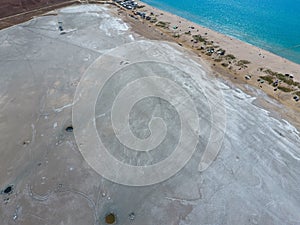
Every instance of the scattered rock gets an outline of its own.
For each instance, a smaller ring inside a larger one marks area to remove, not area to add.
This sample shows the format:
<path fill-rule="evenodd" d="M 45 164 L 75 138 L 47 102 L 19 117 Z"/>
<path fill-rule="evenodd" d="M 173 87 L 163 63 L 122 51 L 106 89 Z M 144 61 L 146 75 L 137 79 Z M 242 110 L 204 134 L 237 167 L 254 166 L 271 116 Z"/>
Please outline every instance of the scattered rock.
<path fill-rule="evenodd" d="M 135 218 L 135 213 L 133 212 L 132 211 L 129 215 L 129 219 L 132 220 L 136 219 Z"/>
<path fill-rule="evenodd" d="M 246 75 L 245 78 L 246 80 L 250 80 L 251 79 L 251 75 Z"/>
<path fill-rule="evenodd" d="M 4 190 L 3 189 L 1 193 L 6 194 L 8 195 L 13 193 L 14 188 L 13 185 L 11 185 L 7 186 Z"/>
<path fill-rule="evenodd" d="M 299 97 L 298 96 L 294 96 L 293 98 L 297 103 L 299 101 Z"/>
<path fill-rule="evenodd" d="M 73 125 L 69 126 L 65 129 L 67 133 L 68 132 L 73 132 L 73 126 L 71 126 Z"/>
<path fill-rule="evenodd" d="M 27 140 L 23 141 L 22 145 L 23 143 L 23 146 L 27 147 L 25 146 L 28 146 L 30 144 L 30 140 Z"/>

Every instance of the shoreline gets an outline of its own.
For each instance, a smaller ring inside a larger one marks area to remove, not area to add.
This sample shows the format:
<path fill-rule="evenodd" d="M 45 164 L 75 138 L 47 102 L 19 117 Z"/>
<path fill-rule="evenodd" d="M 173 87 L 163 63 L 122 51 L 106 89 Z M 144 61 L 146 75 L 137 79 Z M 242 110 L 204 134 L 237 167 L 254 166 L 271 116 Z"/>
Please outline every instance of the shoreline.
<path fill-rule="evenodd" d="M 111 8 L 113 13 L 130 25 L 132 32 L 140 35 L 146 38 L 174 42 L 196 55 L 195 59 L 200 61 L 210 68 L 212 75 L 231 83 L 236 87 L 249 94 L 259 97 L 264 93 L 287 107 L 274 108 L 284 119 L 290 118 L 299 130 L 300 128 L 300 101 L 296 102 L 293 98 L 296 94 L 300 97 L 300 65 L 290 61 L 282 57 L 245 42 L 207 28 L 178 16 L 151 6 L 143 2 L 140 2 L 143 7 L 135 10 L 128 10 L 112 1 L 99 1 L 91 1 L 90 4 L 106 4 Z M 54 5 L 46 12 L 39 10 L 35 10 L 36 16 L 42 16 L 53 10 Z M 151 18 L 149 20 L 140 18 L 137 12 L 143 12 Z M 63 7 L 75 4 L 83 4 L 78 1 L 70 1 L 64 3 Z M 281 76 L 287 74 L 293 74 L 293 79 L 283 77 L 284 81 L 280 80 Z M 279 85 L 275 87 L 271 85 L 275 80 L 279 80 Z M 278 86 L 288 89 L 288 93 L 280 90 L 279 91 Z M 268 108 L 272 106 L 259 101 L 261 105 Z M 299 83 L 299 86 L 290 85 L 285 82 Z M 225 50 L 223 54 L 219 54 L 221 50 Z M 55 8 L 62 8 L 60 5 Z M 34 12 L 27 12 L 32 15 Z M 270 78 L 272 82 L 269 84 Z M 254 89 L 248 87 L 254 87 Z"/>
<path fill-rule="evenodd" d="M 154 1 L 150 1 L 149 3 L 143 2 L 147 0 L 138 0 L 142 3 L 151 7 L 153 7 L 162 11 L 167 12 L 180 17 L 193 23 L 201 26 L 210 30 L 216 31 L 217 33 L 226 35 L 227 37 L 239 40 L 252 46 L 254 46 L 267 51 L 297 64 L 300 64 L 300 51 L 297 55 L 296 52 L 291 52 L 291 54 L 281 54 L 281 52 L 288 52 L 289 49 L 297 48 L 300 47 L 298 43 L 294 45 L 285 45 L 287 46 L 282 45 L 277 42 L 270 42 L 263 39 L 256 39 L 256 35 L 252 35 L 249 33 L 242 32 L 242 29 L 233 29 L 226 25 L 227 24 L 220 25 L 220 23 L 209 20 L 199 14 L 195 14 L 195 12 L 191 13 L 187 8 L 181 9 L 177 8 L 172 5 L 161 3 Z M 296 57 L 291 57 L 292 54 Z"/>
<path fill-rule="evenodd" d="M 300 128 L 300 101 L 296 102 L 293 98 L 297 94 L 300 98 L 300 65 L 268 51 L 234 38 L 202 26 L 187 20 L 181 17 L 156 8 L 142 2 L 145 7 L 133 11 L 119 8 L 116 15 L 120 17 L 131 26 L 133 32 L 150 39 L 171 41 L 176 43 L 188 50 L 192 51 L 197 57 L 203 63 L 212 70 L 212 75 L 231 83 L 236 87 L 249 94 L 259 98 L 264 96 L 260 93 L 264 93 L 269 97 L 276 100 L 286 107 L 273 106 L 266 101 L 262 101 L 262 99 L 257 100 L 257 104 L 263 107 L 271 109 L 279 114 L 284 119 L 292 120 L 296 127 Z M 203 42 L 198 41 L 197 43 L 192 42 L 193 36 L 199 34 L 207 40 L 205 42 L 213 41 L 212 46 L 218 45 L 213 54 L 207 54 L 208 45 L 204 46 Z M 149 20 L 141 19 L 136 15 L 136 11 L 144 12 L 152 18 L 156 18 L 155 22 Z M 221 63 L 228 62 L 223 58 L 227 55 L 231 55 L 236 56 L 228 66 L 224 67 Z M 217 55 L 216 52 L 219 48 L 226 51 L 224 56 Z M 287 74 L 293 74 L 293 79 L 282 77 L 281 76 Z M 294 89 L 287 92 L 278 89 L 278 87 Z M 168 27 L 156 26 L 160 21 L 165 23 Z M 238 62 L 243 60 L 251 62 L 236 66 Z M 299 87 L 285 83 L 290 82 L 299 83 Z M 275 87 L 271 84 L 277 80 L 279 81 L 279 85 Z M 273 82 L 269 84 L 268 81 L 271 75 Z M 218 62 L 220 57 L 223 57 L 222 61 Z M 200 49 L 203 45 L 206 49 Z M 278 77 L 285 79 L 281 81 Z M 245 78 L 250 75 L 250 79 Z M 184 33 L 190 31 L 190 34 Z M 175 25 L 177 28 L 173 29 Z"/>

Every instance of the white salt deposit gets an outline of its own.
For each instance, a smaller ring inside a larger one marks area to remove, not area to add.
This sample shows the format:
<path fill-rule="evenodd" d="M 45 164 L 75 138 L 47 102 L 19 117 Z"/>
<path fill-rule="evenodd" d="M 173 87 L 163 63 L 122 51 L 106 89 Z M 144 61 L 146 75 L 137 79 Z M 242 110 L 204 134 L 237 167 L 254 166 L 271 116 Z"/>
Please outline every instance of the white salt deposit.
<path fill-rule="evenodd" d="M 107 8 L 103 6 L 92 4 L 90 5 L 83 5 L 73 6 L 61 9 L 60 12 L 65 13 L 76 13 L 93 12 L 100 12 L 107 11 Z"/>
<path fill-rule="evenodd" d="M 120 19 L 113 17 L 107 17 L 102 20 L 100 25 L 99 28 L 101 30 L 105 32 L 107 34 L 105 35 L 111 36 L 114 34 L 121 34 L 126 31 L 128 30 L 128 26 Z"/>

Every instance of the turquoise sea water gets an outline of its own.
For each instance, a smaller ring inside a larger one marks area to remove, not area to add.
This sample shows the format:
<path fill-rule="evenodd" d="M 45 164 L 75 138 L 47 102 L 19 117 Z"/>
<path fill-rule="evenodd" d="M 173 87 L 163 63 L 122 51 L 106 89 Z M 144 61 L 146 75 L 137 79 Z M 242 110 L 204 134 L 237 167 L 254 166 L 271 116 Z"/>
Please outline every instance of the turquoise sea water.
<path fill-rule="evenodd" d="M 236 38 L 267 50 L 297 63 L 300 64 L 300 0 L 183 0 L 142 0 L 143 2 L 166 11 L 173 13 L 209 28 Z"/>

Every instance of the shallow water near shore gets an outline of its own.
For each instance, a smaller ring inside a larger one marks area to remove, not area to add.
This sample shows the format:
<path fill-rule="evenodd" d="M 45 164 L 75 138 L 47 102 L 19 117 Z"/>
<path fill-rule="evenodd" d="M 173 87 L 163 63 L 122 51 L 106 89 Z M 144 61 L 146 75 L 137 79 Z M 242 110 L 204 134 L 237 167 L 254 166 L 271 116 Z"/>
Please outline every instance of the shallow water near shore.
<path fill-rule="evenodd" d="M 230 36 L 234 37 L 251 44 L 269 51 L 299 64 L 300 64 L 300 26 L 299 21 L 300 1 L 290 0 L 283 1 L 277 0 L 250 1 L 244 0 L 188 0 L 184 1 L 164 0 L 144 0 L 142 1 L 150 5 L 175 14 L 199 24 Z"/>

